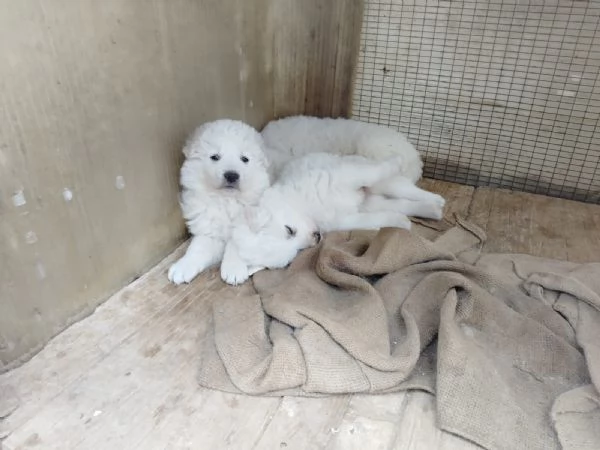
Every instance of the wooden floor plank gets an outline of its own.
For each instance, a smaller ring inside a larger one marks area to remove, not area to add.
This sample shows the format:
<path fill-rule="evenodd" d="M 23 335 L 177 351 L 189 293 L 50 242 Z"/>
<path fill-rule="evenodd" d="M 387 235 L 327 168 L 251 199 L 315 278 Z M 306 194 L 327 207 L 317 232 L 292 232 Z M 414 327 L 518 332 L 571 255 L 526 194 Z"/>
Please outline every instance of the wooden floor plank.
<path fill-rule="evenodd" d="M 21 405 L 16 411 L 0 422 L 0 433 L 17 428 L 89 369 L 100 362 L 126 339 L 154 318 L 160 316 L 166 309 L 170 308 L 189 292 L 189 288 L 176 290 L 165 278 L 154 274 L 164 272 L 170 263 L 181 254 L 184 248 L 180 248 L 145 275 L 120 291 L 98 308 L 91 316 L 73 325 L 50 341 L 44 349 L 24 365 L 10 372 L 0 375 L 0 385 L 7 385 L 14 389 Z M 216 274 L 206 274 L 198 285 L 203 290 L 211 289 Z"/>
<path fill-rule="evenodd" d="M 339 427 L 335 429 L 325 449 L 340 450 L 388 449 L 397 437 L 397 428 L 405 410 L 407 394 L 403 392 L 393 394 L 373 396 L 359 395 L 353 396 L 347 411 Z"/>
<path fill-rule="evenodd" d="M 340 423 L 348 407 L 351 397 L 342 395 L 325 398 L 302 398 L 288 397 L 284 398 L 273 419 L 265 429 L 263 434 L 252 450 L 269 450 L 275 448 L 284 448 L 288 450 L 297 450 L 312 449 L 316 450 L 329 448 L 327 444 L 331 435 L 339 429 Z"/>
<path fill-rule="evenodd" d="M 442 450 L 476 450 L 481 448 L 472 443 L 439 429 L 436 424 L 435 398 L 430 394 L 423 392 L 416 391 L 408 393 L 407 405 L 402 418 L 399 422 L 397 433 L 397 438 L 391 447 L 387 447 L 396 450 L 429 450 L 433 449 Z"/>
<path fill-rule="evenodd" d="M 600 205 L 595 205 L 525 193 L 491 188 L 478 188 L 474 194 L 468 219 L 479 225 L 486 231 L 488 238 L 484 248 L 485 252 L 501 252 L 524 253 L 545 257 L 567 260 L 575 262 L 589 262 L 600 261 Z"/>
<path fill-rule="evenodd" d="M 39 442 L 42 447 L 48 449 L 95 448 L 129 448 L 154 427 L 157 412 L 166 405 L 178 402 L 189 389 L 197 390 L 194 376 L 197 365 L 198 337 L 207 323 L 205 319 L 210 299 L 205 297 L 206 283 L 197 283 L 183 290 L 185 294 L 170 308 L 164 310 L 156 320 L 142 326 L 100 362 L 88 370 L 84 370 L 78 379 L 41 408 L 33 418 L 13 431 L 4 443 L 6 449 L 16 449 L 32 441 Z M 211 292 L 212 297 L 218 296 L 219 292 Z"/>
<path fill-rule="evenodd" d="M 256 442 L 260 440 L 264 430 L 271 422 L 283 399 L 272 397 L 254 397 L 211 391 L 196 386 L 183 392 L 184 397 L 178 405 L 158 410 L 160 419 L 141 441 L 129 448 L 138 450 L 217 449 L 253 449 Z"/>
<path fill-rule="evenodd" d="M 39 411 L 35 417 L 13 431 L 4 442 L 4 448 L 13 450 L 34 443 L 48 449 L 66 450 L 78 448 L 110 449 L 119 448 L 163 449 L 168 448 L 240 448 L 259 439 L 263 429 L 273 416 L 281 401 L 277 398 L 257 398 L 221 393 L 200 388 L 196 381 L 200 340 L 203 336 L 212 302 L 218 301 L 225 291 L 235 289 L 223 285 L 219 279 L 213 277 L 209 283 L 201 279 L 190 285 L 178 289 L 181 293 L 173 306 L 133 335 Z M 164 277 L 164 270 L 154 272 L 154 277 Z"/>

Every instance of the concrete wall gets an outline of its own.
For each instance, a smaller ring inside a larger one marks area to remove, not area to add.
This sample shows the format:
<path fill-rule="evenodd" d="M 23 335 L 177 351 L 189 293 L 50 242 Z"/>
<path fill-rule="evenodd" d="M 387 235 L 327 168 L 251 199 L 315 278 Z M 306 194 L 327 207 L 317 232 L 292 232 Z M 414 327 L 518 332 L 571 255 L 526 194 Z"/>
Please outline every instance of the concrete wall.
<path fill-rule="evenodd" d="M 53 336 L 171 251 L 186 235 L 177 202 L 178 180 L 182 143 L 189 132 L 201 122 L 221 117 L 240 118 L 258 127 L 274 117 L 297 113 L 340 116 L 349 112 L 353 71 L 360 30 L 363 2 L 348 0 L 59 0 L 0 0 L 0 181 L 0 373 L 32 355 Z"/>

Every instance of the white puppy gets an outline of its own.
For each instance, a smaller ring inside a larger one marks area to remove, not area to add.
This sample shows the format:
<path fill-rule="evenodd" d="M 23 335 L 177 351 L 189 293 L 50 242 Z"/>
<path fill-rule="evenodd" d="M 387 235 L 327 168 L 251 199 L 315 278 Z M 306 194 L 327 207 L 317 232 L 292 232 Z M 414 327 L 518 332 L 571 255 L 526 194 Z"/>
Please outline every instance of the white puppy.
<path fill-rule="evenodd" d="M 273 179 L 277 179 L 282 168 L 289 161 L 294 158 L 317 152 L 325 152 L 340 155 L 356 155 L 363 156 L 376 161 L 381 161 L 400 155 L 403 159 L 400 174 L 414 182 L 418 181 L 422 174 L 422 163 L 419 153 L 403 134 L 383 126 L 347 119 L 320 118 L 307 116 L 292 116 L 271 122 L 261 131 L 267 147 L 266 151 L 271 167 L 271 175 Z"/>
<path fill-rule="evenodd" d="M 358 156 L 342 156 L 323 153 L 314 153 L 292 161 L 284 167 L 277 182 L 265 191 L 258 205 L 245 210 L 246 221 L 240 221 L 234 228 L 231 239 L 227 244 L 221 267 L 221 277 L 229 284 L 242 284 L 250 275 L 263 268 L 281 268 L 290 263 L 299 250 L 315 245 L 320 240 L 321 232 L 392 227 L 409 229 L 411 225 L 407 215 L 441 219 L 445 202 L 441 196 L 422 190 L 400 174 L 404 166 L 402 157 L 395 157 L 385 161 L 377 162 Z"/>
<path fill-rule="evenodd" d="M 264 190 L 269 186 L 268 165 L 264 152 L 264 143 L 262 137 L 254 128 L 239 121 L 227 120 L 219 120 L 201 125 L 192 135 L 186 144 L 183 152 L 186 158 L 181 170 L 180 183 L 182 187 L 180 202 L 183 215 L 192 238 L 191 242 L 184 256 L 171 266 L 168 272 L 168 279 L 177 284 L 190 281 L 201 272 L 221 261 L 226 243 L 230 236 L 232 228 L 245 207 L 257 203 Z"/>

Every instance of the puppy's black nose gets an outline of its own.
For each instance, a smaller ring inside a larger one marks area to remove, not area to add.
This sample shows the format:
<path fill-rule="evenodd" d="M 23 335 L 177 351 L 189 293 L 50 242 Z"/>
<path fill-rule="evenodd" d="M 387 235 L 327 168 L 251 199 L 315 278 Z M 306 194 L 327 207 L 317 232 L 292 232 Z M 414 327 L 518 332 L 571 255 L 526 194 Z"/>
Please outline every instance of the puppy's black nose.
<path fill-rule="evenodd" d="M 314 236 L 315 241 L 317 244 L 321 241 L 322 237 L 321 233 L 318 231 L 317 231 L 313 233 L 313 238 Z"/>
<path fill-rule="evenodd" d="M 235 183 L 239 180 L 240 176 L 238 172 L 232 171 L 226 171 L 223 175 L 226 181 L 231 184 Z"/>

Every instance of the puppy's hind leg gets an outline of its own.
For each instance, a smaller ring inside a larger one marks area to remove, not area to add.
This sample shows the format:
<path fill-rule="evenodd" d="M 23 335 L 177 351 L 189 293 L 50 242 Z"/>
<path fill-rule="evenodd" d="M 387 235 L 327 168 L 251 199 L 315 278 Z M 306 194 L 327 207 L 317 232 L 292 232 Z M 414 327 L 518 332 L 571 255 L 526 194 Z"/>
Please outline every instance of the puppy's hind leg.
<path fill-rule="evenodd" d="M 342 218 L 330 229 L 325 231 L 338 231 L 367 230 L 376 230 L 381 228 L 390 227 L 401 228 L 409 230 L 411 227 L 411 223 L 407 216 L 398 212 L 380 211 L 378 212 L 361 212 L 347 215 Z"/>
<path fill-rule="evenodd" d="M 224 248 L 224 242 L 204 236 L 194 236 L 184 256 L 170 267 L 168 273 L 168 279 L 175 284 L 189 283 L 200 273 L 212 266 L 220 262 L 223 256 Z"/>
<path fill-rule="evenodd" d="M 443 207 L 437 203 L 393 198 L 388 198 L 378 195 L 369 195 L 365 201 L 361 206 L 361 211 L 375 213 L 373 212 L 389 211 L 401 213 L 410 216 L 440 220 L 443 218 Z"/>
<path fill-rule="evenodd" d="M 365 161 L 361 163 L 348 165 L 345 170 L 342 170 L 341 176 L 343 180 L 349 183 L 356 189 L 364 187 L 370 187 L 383 181 L 398 173 L 401 169 L 402 165 L 402 157 L 394 157 L 384 161 Z"/>
<path fill-rule="evenodd" d="M 434 203 L 443 208 L 445 204 L 445 199 L 439 195 L 422 189 L 417 186 L 407 178 L 400 176 L 394 176 L 379 182 L 372 186 L 370 191 L 374 194 L 401 199 Z"/>
<path fill-rule="evenodd" d="M 226 245 L 220 271 L 222 280 L 231 285 L 238 285 L 244 283 L 251 275 L 249 268 L 239 255 L 238 251 L 234 244 L 230 241 Z"/>

